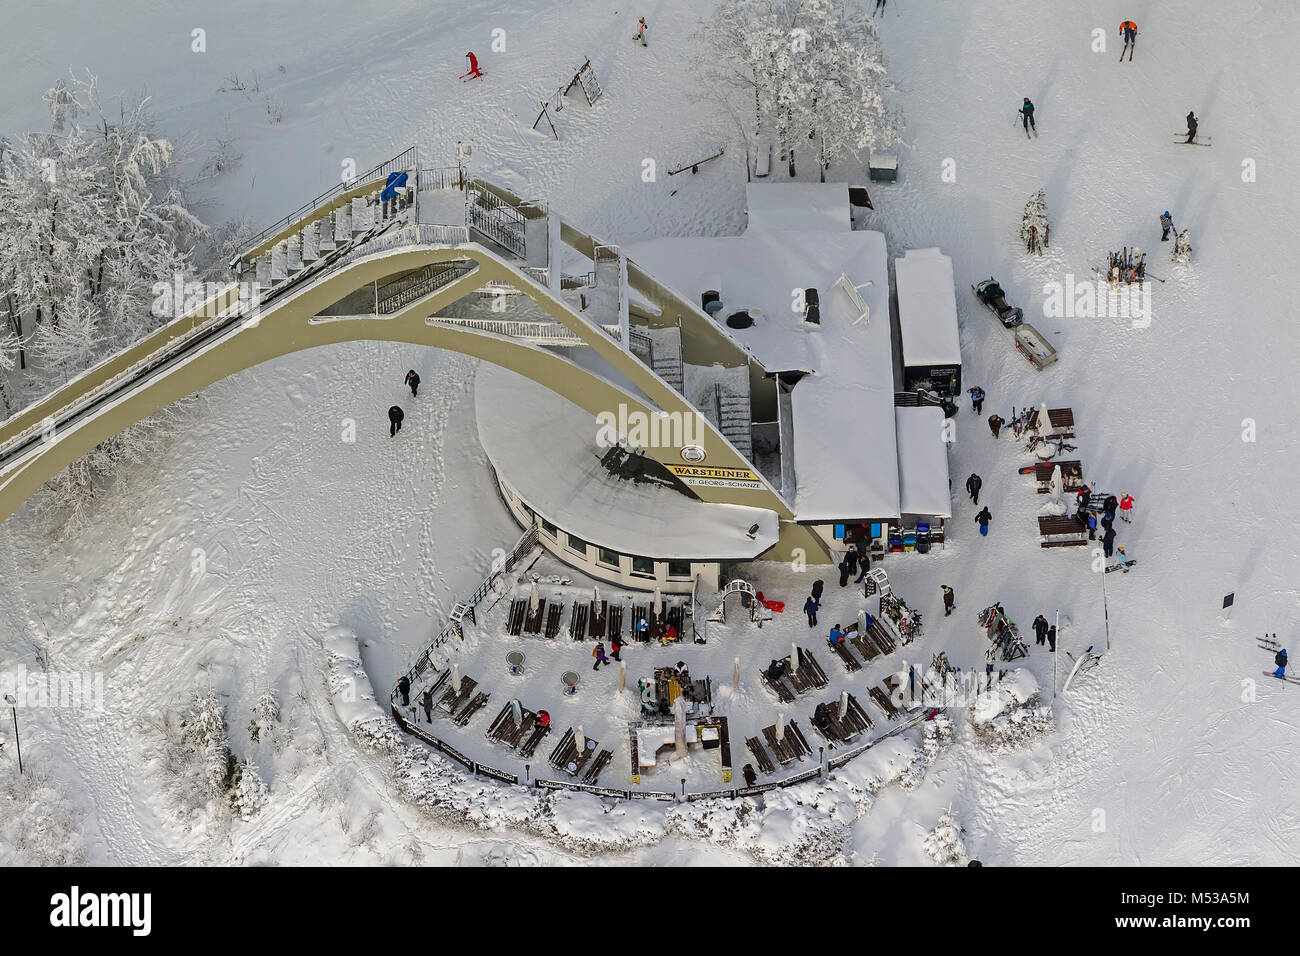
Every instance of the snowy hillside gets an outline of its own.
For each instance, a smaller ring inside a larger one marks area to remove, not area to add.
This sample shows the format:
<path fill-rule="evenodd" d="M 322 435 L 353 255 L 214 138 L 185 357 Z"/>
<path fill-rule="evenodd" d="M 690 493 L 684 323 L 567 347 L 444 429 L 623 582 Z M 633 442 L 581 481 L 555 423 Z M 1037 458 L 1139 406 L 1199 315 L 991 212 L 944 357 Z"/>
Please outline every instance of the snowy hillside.
<path fill-rule="evenodd" d="M 42 797 L 93 864 L 294 863 L 743 864 L 801 861 L 929 865 L 953 832 L 938 825 L 949 806 L 967 856 L 992 864 L 1293 864 L 1300 775 L 1293 764 L 1300 690 L 1263 676 L 1271 661 L 1254 636 L 1273 631 L 1285 647 L 1300 630 L 1300 520 L 1286 505 L 1300 460 L 1291 230 L 1300 213 L 1292 166 L 1300 148 L 1292 65 L 1300 8 L 1280 0 L 1250 4 L 1252 31 L 1222 30 L 1217 10 L 1195 0 L 1148 4 L 893 0 L 879 24 L 905 125 L 898 183 L 870 185 L 875 208 L 865 225 L 886 235 L 891 260 L 909 249 L 940 247 L 954 262 L 965 383 L 987 390 L 983 419 L 963 403 L 950 456 L 955 516 L 942 554 L 897 556 L 886 564 L 896 589 L 927 616 L 917 662 L 940 650 L 966 669 L 983 669 L 977 610 L 999 600 L 1019 625 L 1060 610 L 1062 650 L 1109 649 L 1100 667 L 1053 701 L 1053 658 L 1038 646 L 1021 662 L 1052 709 L 1052 728 L 1016 746 L 996 747 L 962 709 L 951 710 L 952 739 L 900 734 L 830 784 L 773 792 L 750 819 L 559 798 L 535 826 L 519 792 L 430 774 L 422 798 L 406 751 L 353 734 L 331 704 L 325 635 L 338 624 L 356 633 L 369 682 L 386 689 L 520 533 L 494 487 L 475 427 L 475 362 L 456 354 L 374 341 L 307 351 L 248 370 L 205 391 L 186 432 L 151 463 L 123 474 L 87 529 L 64 535 L 24 509 L 0 528 L 0 653 L 3 668 L 103 673 L 103 710 L 21 708 L 23 761 L 59 795 Z M 454 164 L 456 141 L 473 141 L 472 167 L 616 244 L 679 235 L 736 235 L 744 226 L 745 166 L 733 121 L 690 64 L 711 55 L 706 3 L 660 0 L 639 9 L 596 0 L 521 0 L 499 11 L 481 3 L 224 2 L 197 12 L 140 0 L 74 3 L 75 15 L 29 4 L 5 30 L 0 134 L 42 127 L 41 94 L 71 66 L 95 71 L 105 92 L 150 91 L 159 129 L 189 152 L 193 176 L 226 135 L 242 160 L 194 187 L 210 225 L 247 217 L 259 229 L 337 182 L 345 160 L 366 168 L 414 144 L 436 164 Z M 1136 496 L 1135 521 L 1117 528 L 1133 572 L 1096 575 L 1083 549 L 1040 550 L 1034 522 L 1039 507 L 1021 445 L 990 437 L 985 418 L 1041 403 L 1074 408 L 1080 458 L 1094 487 Z M 270 798 L 248 821 L 180 795 L 167 719 L 211 687 L 225 704 L 233 752 L 257 764 Z M 1152 321 L 1043 315 L 1049 285 L 1090 279 L 1111 250 L 1138 245 L 1151 256 Z M 810 638 L 799 610 L 811 575 L 766 563 L 746 572 L 788 609 L 756 637 L 751 660 Z M 969 287 L 992 274 L 1059 353 L 1059 363 L 1035 373 Z M 574 98 L 555 119 L 559 140 L 530 130 L 539 105 L 589 57 L 605 91 L 593 108 Z M 1018 233 L 1026 201 L 1046 189 L 1051 246 L 1027 257 Z M 396 444 L 382 426 L 409 367 L 426 382 Z M 725 642 L 680 652 L 728 685 L 736 649 Z M 1158 219 L 1165 208 L 1192 237 L 1191 265 L 1171 264 Z M 674 168 L 725 144 L 728 152 L 696 174 L 642 181 L 643 159 Z M 737 723 L 772 719 L 772 701 L 742 681 L 732 702 Z M 33 848 L 0 827 L 0 862 L 55 862 L 50 846 Z M 994 524 L 981 539 L 962 482 L 978 471 Z M 258 741 L 247 731 L 265 691 L 275 690 L 283 717 Z M 1142 27 L 1134 61 L 1119 63 L 1116 24 L 1132 15 Z M 828 567 L 826 625 L 857 607 Z M 1211 148 L 1173 145 L 1191 108 Z M 0 789 L 0 816 L 32 810 L 36 798 Z M 1016 112 L 1026 95 L 1035 102 L 1038 138 L 1026 138 Z M 834 164 L 827 179 L 866 183 L 863 162 Z M 468 85 L 457 79 L 472 48 L 488 75 Z M 940 584 L 956 589 L 957 610 L 943 616 Z M 643 12 L 650 24 L 648 47 L 630 41 Z M 344 419 L 361 423 L 355 445 L 338 440 Z M 489 53 L 495 29 L 505 30 L 505 52 Z M 206 52 L 192 51 L 194 28 L 205 30 Z M 507 647 L 482 651 L 498 669 Z"/>

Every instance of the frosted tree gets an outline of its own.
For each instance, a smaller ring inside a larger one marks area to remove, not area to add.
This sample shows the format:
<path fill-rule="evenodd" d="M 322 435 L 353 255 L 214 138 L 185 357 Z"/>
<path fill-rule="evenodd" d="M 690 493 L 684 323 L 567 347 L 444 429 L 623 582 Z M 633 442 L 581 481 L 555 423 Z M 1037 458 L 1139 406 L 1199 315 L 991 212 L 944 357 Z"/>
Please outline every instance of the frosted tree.
<path fill-rule="evenodd" d="M 230 747 L 224 706 L 217 697 L 215 691 L 210 690 L 194 694 L 180 722 L 182 740 L 195 758 L 204 793 L 209 797 L 219 796 L 229 791 L 236 768 Z"/>
<path fill-rule="evenodd" d="M 712 53 L 699 59 L 711 96 L 720 87 L 735 102 L 752 101 L 753 121 L 741 129 L 751 153 L 765 137 L 774 137 L 795 176 L 795 146 L 802 141 L 817 141 L 822 179 L 830 163 L 847 155 L 898 142 L 902 115 L 885 104 L 891 90 L 877 27 L 856 4 L 817 0 L 724 0 L 715 15 L 704 23 L 703 35 Z M 743 112 L 733 106 L 733 116 Z"/>
<path fill-rule="evenodd" d="M 1020 233 L 1027 252 L 1042 255 L 1043 248 L 1048 247 L 1050 227 L 1044 189 L 1040 189 L 1032 195 L 1024 210 Z"/>
<path fill-rule="evenodd" d="M 259 698 L 256 705 L 253 718 L 249 724 L 249 736 L 252 741 L 259 742 L 263 736 L 270 737 L 274 729 L 280 720 L 280 705 L 274 688 L 268 688 Z"/>
<path fill-rule="evenodd" d="M 249 759 L 245 759 L 236 766 L 233 786 L 231 792 L 231 807 L 245 822 L 250 820 L 270 801 L 269 792 L 256 766 Z"/>
<path fill-rule="evenodd" d="M 1190 245 L 1189 230 L 1185 229 L 1177 234 L 1171 256 L 1172 260 L 1175 264 L 1184 265 L 1190 264 L 1192 249 Z"/>
<path fill-rule="evenodd" d="M 927 853 L 939 866 L 955 866 L 964 865 L 968 858 L 962 835 L 964 830 L 957 822 L 950 805 L 941 815 L 936 826 L 926 837 L 924 847 Z"/>

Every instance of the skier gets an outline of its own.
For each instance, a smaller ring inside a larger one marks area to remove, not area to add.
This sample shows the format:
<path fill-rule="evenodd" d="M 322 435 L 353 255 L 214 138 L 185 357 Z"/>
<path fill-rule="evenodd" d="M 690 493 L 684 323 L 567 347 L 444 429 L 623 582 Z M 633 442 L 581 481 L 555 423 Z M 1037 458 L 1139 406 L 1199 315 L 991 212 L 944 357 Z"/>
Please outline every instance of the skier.
<path fill-rule="evenodd" d="M 987 420 L 993 437 L 998 439 L 1001 426 L 1006 422 L 1000 415 L 994 414 Z"/>
<path fill-rule="evenodd" d="M 941 585 L 945 610 L 945 616 L 949 616 L 954 608 L 955 604 L 955 593 L 952 587 L 945 585 Z"/>
<path fill-rule="evenodd" d="M 1137 32 L 1137 24 L 1129 19 L 1120 24 L 1119 33 L 1124 37 L 1124 47 L 1121 52 L 1121 61 L 1123 60 L 1124 52 L 1128 49 L 1130 62 L 1132 59 L 1132 52 L 1129 48 L 1135 49 L 1135 45 Z"/>
<path fill-rule="evenodd" d="M 408 371 L 404 381 L 406 385 L 410 387 L 413 398 L 417 396 L 418 388 L 420 384 L 420 377 L 414 369 Z"/>
<path fill-rule="evenodd" d="M 1188 135 L 1185 144 L 1190 144 L 1194 142 L 1196 138 L 1198 125 L 1198 121 L 1193 111 L 1189 111 L 1186 117 L 1188 131 Z"/>
<path fill-rule="evenodd" d="M 1168 241 L 1171 232 L 1176 234 L 1176 230 L 1170 213 L 1167 209 L 1161 216 L 1160 219 L 1162 230 L 1162 234 L 1161 241 Z"/>
<path fill-rule="evenodd" d="M 965 487 L 971 497 L 972 503 L 978 505 L 978 497 L 982 484 L 982 479 L 978 474 L 972 473 L 967 479 Z"/>
<path fill-rule="evenodd" d="M 601 664 L 608 664 L 609 662 L 606 656 L 603 643 L 598 643 L 592 653 L 592 655 L 595 659 L 593 666 L 593 671 L 597 670 Z"/>
<path fill-rule="evenodd" d="M 813 582 L 811 593 L 811 595 L 820 605 L 820 601 L 824 588 L 824 584 L 823 580 L 819 579 Z"/>
<path fill-rule="evenodd" d="M 625 646 L 623 642 L 620 634 L 613 634 L 610 639 L 611 656 L 614 661 L 621 661 L 620 654 L 623 647 Z"/>
<path fill-rule="evenodd" d="M 410 682 L 408 677 L 403 675 L 397 683 L 397 688 L 401 696 L 403 706 L 408 706 L 409 702 Z"/>
<path fill-rule="evenodd" d="M 1044 616 L 1040 613 L 1031 624 L 1036 636 L 1036 642 L 1039 646 L 1045 644 L 1048 631 L 1050 625 Z"/>
<path fill-rule="evenodd" d="M 469 65 L 469 70 L 461 76 L 461 80 L 466 80 L 480 77 L 484 75 L 480 69 L 476 56 L 471 52 L 466 53 Z"/>
<path fill-rule="evenodd" d="M 1022 122 L 1028 139 L 1030 129 L 1032 126 L 1036 137 L 1036 124 L 1034 118 L 1034 106 L 1029 98 L 1025 96 L 1022 108 L 1018 111 L 1022 117 Z"/>
<path fill-rule="evenodd" d="M 1126 493 L 1120 498 L 1119 507 L 1120 518 L 1126 522 L 1131 523 L 1131 514 L 1134 502 L 1134 497 Z"/>
<path fill-rule="evenodd" d="M 742 773 L 747 787 L 751 787 L 755 786 L 757 779 L 756 773 L 752 765 L 748 763 L 742 767 Z"/>
<path fill-rule="evenodd" d="M 980 387 L 976 386 L 968 389 L 971 399 L 973 407 L 977 414 L 982 414 L 982 405 L 985 398 L 985 391 Z"/>
<path fill-rule="evenodd" d="M 1113 527 L 1108 527 L 1103 535 L 1102 541 L 1105 557 L 1109 558 L 1113 556 L 1114 550 L 1115 532 Z"/>
<path fill-rule="evenodd" d="M 1282 649 L 1275 655 L 1275 663 L 1277 666 L 1274 676 L 1280 679 L 1285 679 L 1285 673 L 1288 662 L 1288 657 L 1286 649 Z"/>
<path fill-rule="evenodd" d="M 388 415 L 390 422 L 390 437 L 395 436 L 396 432 L 400 430 L 404 416 L 403 410 L 399 406 L 393 405 L 388 411 Z"/>
<path fill-rule="evenodd" d="M 805 614 L 807 615 L 809 628 L 817 626 L 817 619 L 816 617 L 819 604 L 811 595 L 806 601 L 803 609 Z"/>
<path fill-rule="evenodd" d="M 647 46 L 646 35 L 647 29 L 649 28 L 643 15 L 639 20 L 638 29 L 638 33 L 634 35 L 634 40 L 640 40 L 643 47 Z"/>
<path fill-rule="evenodd" d="M 988 526 L 992 517 L 987 505 L 977 514 L 974 520 L 980 525 L 980 532 L 981 536 L 987 536 L 988 532 Z"/>

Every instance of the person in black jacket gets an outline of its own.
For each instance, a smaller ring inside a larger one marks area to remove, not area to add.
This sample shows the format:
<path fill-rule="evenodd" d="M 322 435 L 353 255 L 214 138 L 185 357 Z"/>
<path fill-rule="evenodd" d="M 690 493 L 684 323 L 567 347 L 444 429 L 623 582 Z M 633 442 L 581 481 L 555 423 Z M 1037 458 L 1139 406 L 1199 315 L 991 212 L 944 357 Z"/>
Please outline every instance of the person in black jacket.
<path fill-rule="evenodd" d="M 1055 625 L 1049 627 L 1047 634 L 1047 638 L 1050 652 L 1055 652 L 1056 646 L 1057 629 Z"/>
<path fill-rule="evenodd" d="M 976 473 L 972 473 L 968 478 L 965 486 L 974 504 L 978 505 L 978 497 L 982 484 L 982 479 Z"/>
<path fill-rule="evenodd" d="M 409 706 L 410 679 L 404 675 L 398 680 L 397 688 L 401 696 L 403 706 Z"/>
<path fill-rule="evenodd" d="M 980 526 L 980 532 L 981 536 L 987 536 L 988 532 L 988 526 L 991 521 L 992 516 L 987 506 L 985 506 L 974 519 Z"/>
<path fill-rule="evenodd" d="M 404 412 L 399 406 L 393 405 L 388 411 L 388 415 L 390 422 L 390 437 L 395 436 L 396 432 L 401 429 Z"/>
<path fill-rule="evenodd" d="M 1114 549 L 1114 543 L 1116 535 L 1113 527 L 1108 527 L 1102 537 L 1102 541 L 1105 557 L 1109 558 L 1112 557 Z"/>
<path fill-rule="evenodd" d="M 405 377 L 405 384 L 409 386 L 411 390 L 412 397 L 416 397 L 420 383 L 420 377 L 414 369 L 408 371 Z"/>
<path fill-rule="evenodd" d="M 849 558 L 846 556 L 838 565 L 840 575 L 839 582 L 840 587 L 847 587 L 848 578 L 851 573 L 851 566 Z"/>
<path fill-rule="evenodd" d="M 811 596 L 806 600 L 803 609 L 808 618 L 808 623 L 811 628 L 817 626 L 817 613 L 819 605 L 815 598 Z"/>
<path fill-rule="evenodd" d="M 811 593 L 812 598 L 819 604 L 824 590 L 824 584 L 823 580 L 819 579 L 813 582 Z"/>
<path fill-rule="evenodd" d="M 1032 627 L 1036 635 L 1036 642 L 1039 646 L 1045 644 L 1048 631 L 1050 626 L 1044 615 L 1040 614 L 1032 622 Z"/>
<path fill-rule="evenodd" d="M 945 616 L 949 616 L 954 608 L 955 600 L 955 592 L 949 585 L 941 585 L 945 610 Z"/>

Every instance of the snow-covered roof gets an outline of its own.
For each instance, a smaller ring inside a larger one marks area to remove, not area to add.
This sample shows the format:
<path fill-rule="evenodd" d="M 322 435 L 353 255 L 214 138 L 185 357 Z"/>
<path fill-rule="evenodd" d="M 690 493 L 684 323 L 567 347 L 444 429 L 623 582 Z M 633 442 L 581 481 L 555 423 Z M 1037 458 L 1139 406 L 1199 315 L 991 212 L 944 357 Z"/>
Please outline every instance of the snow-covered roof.
<path fill-rule="evenodd" d="M 782 183 L 749 185 L 750 225 L 742 236 L 658 239 L 627 246 L 628 255 L 648 272 L 694 302 L 705 289 L 718 289 L 724 305 L 718 320 L 742 309 L 759 308 L 763 314 L 751 328 L 727 330 L 770 371 L 807 371 L 791 392 L 796 520 L 831 521 L 856 518 L 884 518 L 899 515 L 897 455 L 893 409 L 894 387 L 888 302 L 888 265 L 885 238 L 877 232 L 849 230 L 847 185 Z M 810 326 L 792 309 L 792 288 L 817 288 L 821 299 L 821 326 Z M 869 321 L 858 321 L 861 313 L 846 293 L 833 289 L 841 275 L 846 275 L 870 310 Z"/>
<path fill-rule="evenodd" d="M 951 502 L 947 450 L 943 434 L 944 418 L 942 410 L 935 406 L 895 407 L 901 514 L 951 517 Z"/>
<path fill-rule="evenodd" d="M 848 185 L 841 183 L 748 183 L 746 193 L 748 220 L 748 230 L 767 232 L 786 231 L 814 231 L 849 232 L 851 228 L 851 213 L 848 197 Z"/>
<path fill-rule="evenodd" d="M 895 260 L 895 274 L 900 332 L 904 363 L 908 366 L 960 365 L 961 361 L 952 261 L 937 248 L 919 250 L 908 250 L 904 256 Z"/>
<path fill-rule="evenodd" d="M 475 398 L 480 443 L 495 469 L 535 511 L 559 527 L 593 544 L 630 554 L 659 559 L 698 560 L 736 560 L 753 558 L 777 543 L 779 522 L 774 511 L 737 505 L 699 501 L 667 487 L 615 478 L 600 463 L 606 449 L 597 445 L 598 422 L 586 411 L 522 375 L 485 363 L 476 371 Z M 753 524 L 760 528 L 754 540 L 746 534 Z"/>

